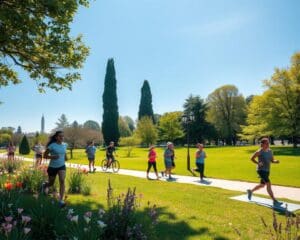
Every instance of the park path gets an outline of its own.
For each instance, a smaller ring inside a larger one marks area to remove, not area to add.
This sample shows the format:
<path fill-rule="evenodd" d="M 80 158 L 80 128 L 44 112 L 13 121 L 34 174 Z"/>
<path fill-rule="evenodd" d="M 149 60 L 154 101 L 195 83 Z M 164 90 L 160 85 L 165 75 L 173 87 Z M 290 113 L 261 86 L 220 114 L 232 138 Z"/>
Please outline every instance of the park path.
<path fill-rule="evenodd" d="M 258 183 L 239 181 L 233 180 L 229 180 L 210 178 L 206 178 L 204 182 L 200 182 L 200 177 L 176 175 L 173 175 L 173 179 L 171 180 L 162 177 L 158 180 L 163 181 L 167 181 L 171 182 L 178 183 L 192 184 L 200 186 L 215 187 L 230 190 L 237 191 L 246 192 L 247 189 L 252 189 Z M 275 185 L 272 185 L 272 187 L 274 194 L 277 198 L 283 198 L 292 200 L 300 202 L 300 188 Z M 124 169 L 120 169 L 117 174 L 132 176 L 146 179 L 146 171 L 141 171 Z M 82 165 L 71 163 L 66 163 L 67 167 L 77 168 L 79 167 L 88 169 L 88 165 Z M 268 195 L 265 188 L 257 191 L 256 193 L 264 195 Z M 96 172 L 103 172 L 99 165 L 97 167 Z M 24 160 L 33 162 L 33 158 L 24 158 Z M 155 177 L 154 173 L 150 173 L 149 177 L 154 179 Z"/>

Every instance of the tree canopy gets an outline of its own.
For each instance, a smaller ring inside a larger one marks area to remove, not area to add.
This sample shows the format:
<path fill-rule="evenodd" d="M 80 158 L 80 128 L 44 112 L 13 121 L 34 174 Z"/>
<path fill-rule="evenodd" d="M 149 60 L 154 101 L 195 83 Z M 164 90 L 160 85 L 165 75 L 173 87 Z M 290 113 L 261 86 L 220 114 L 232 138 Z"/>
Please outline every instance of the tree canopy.
<path fill-rule="evenodd" d="M 82 36 L 71 37 L 69 24 L 73 21 L 74 16 L 80 5 L 84 6 L 88 6 L 88 0 L 41 1 L 39 0 L 0 0 L 0 87 L 5 86 L 11 83 L 16 84 L 22 82 L 16 71 L 15 66 L 19 67 L 28 72 L 30 77 L 37 82 L 38 90 L 44 92 L 46 87 L 56 90 L 60 90 L 64 88 L 71 88 L 73 82 L 80 79 L 80 74 L 75 70 L 82 67 L 85 60 L 89 52 L 88 48 L 82 43 Z"/>
<path fill-rule="evenodd" d="M 154 117 L 152 103 L 152 96 L 149 83 L 147 80 L 145 80 L 141 89 L 141 96 L 139 108 L 138 117 L 139 121 L 142 117 L 146 116 L 150 117 L 154 123 Z"/>
<path fill-rule="evenodd" d="M 182 128 L 181 121 L 182 112 L 170 112 L 163 114 L 160 118 L 158 124 L 158 129 L 159 139 L 165 141 L 172 141 L 172 142 L 177 139 L 181 138 L 185 135 Z"/>

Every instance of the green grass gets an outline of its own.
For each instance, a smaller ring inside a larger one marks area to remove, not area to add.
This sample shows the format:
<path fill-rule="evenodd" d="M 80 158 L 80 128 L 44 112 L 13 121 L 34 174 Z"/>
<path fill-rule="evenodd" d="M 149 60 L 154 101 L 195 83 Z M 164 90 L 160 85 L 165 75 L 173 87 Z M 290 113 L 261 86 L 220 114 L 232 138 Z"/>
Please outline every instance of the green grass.
<path fill-rule="evenodd" d="M 244 146 L 242 147 L 213 147 L 205 149 L 208 157 L 206 160 L 205 170 L 207 177 L 256 182 L 258 181 L 256 170 L 256 165 L 250 161 L 250 157 L 258 148 L 258 146 Z M 276 159 L 280 160 L 280 164 L 272 164 L 270 177 L 273 184 L 300 187 L 300 180 L 299 176 L 300 164 L 300 148 L 295 149 L 291 147 L 285 147 L 271 146 Z M 145 171 L 147 167 L 147 156 L 148 150 L 144 148 L 136 148 L 134 149 L 130 158 L 126 157 L 126 148 L 119 148 L 117 152 L 118 157 L 117 158 L 120 162 L 121 168 L 139 170 Z M 187 152 L 186 148 L 179 147 L 175 149 L 176 159 L 175 158 L 176 166 L 175 173 L 182 175 L 191 175 L 191 173 L 186 170 L 186 158 Z M 70 162 L 82 164 L 89 164 L 83 149 L 78 149 L 73 151 L 74 159 L 70 160 Z M 158 157 L 157 162 L 159 170 L 163 170 L 164 166 L 163 161 L 163 148 L 157 148 Z M 98 150 L 96 156 L 96 165 L 100 165 L 101 161 L 105 156 L 105 152 L 102 150 Z M 196 150 L 195 148 L 191 148 L 191 166 L 194 167 L 194 154 Z"/>
<path fill-rule="evenodd" d="M 125 193 L 128 187 L 136 187 L 138 194 L 142 194 L 141 206 L 139 210 L 142 217 L 146 212 L 147 203 L 156 204 L 158 208 L 159 216 L 159 222 L 155 229 L 159 239 L 176 239 L 180 240 L 191 239 L 224 239 L 268 239 L 264 233 L 266 230 L 260 221 L 261 215 L 270 226 L 272 223 L 272 210 L 268 208 L 256 205 L 229 199 L 229 197 L 234 196 L 241 193 L 216 188 L 202 187 L 185 184 L 177 184 L 173 182 L 151 181 L 128 176 L 118 175 L 107 173 L 96 173 L 88 175 L 88 181 L 92 188 L 92 196 L 70 195 L 69 198 L 70 204 L 79 208 L 83 211 L 89 208 L 93 208 L 106 206 L 106 189 L 109 178 L 116 195 Z M 279 221 L 284 223 L 284 216 L 278 214 Z M 234 229 L 238 229 L 242 236 L 239 238 Z"/>

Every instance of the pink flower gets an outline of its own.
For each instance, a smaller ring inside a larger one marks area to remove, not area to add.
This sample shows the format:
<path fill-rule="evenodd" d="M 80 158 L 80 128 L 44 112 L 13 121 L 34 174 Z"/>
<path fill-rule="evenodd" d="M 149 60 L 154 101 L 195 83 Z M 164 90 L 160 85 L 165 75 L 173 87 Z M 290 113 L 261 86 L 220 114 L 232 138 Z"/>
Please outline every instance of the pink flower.
<path fill-rule="evenodd" d="M 22 223 L 23 223 L 27 224 L 30 220 L 31 222 L 31 217 L 27 216 L 22 216 Z"/>
<path fill-rule="evenodd" d="M 92 213 L 93 212 L 89 211 L 84 214 L 85 216 L 90 218 L 92 215 Z"/>
<path fill-rule="evenodd" d="M 7 222 L 11 222 L 13 219 L 13 217 L 9 216 L 7 217 L 5 217 L 5 221 Z"/>
<path fill-rule="evenodd" d="M 13 225 L 9 223 L 2 223 L 2 226 L 5 232 L 6 233 L 10 233 L 12 229 Z"/>

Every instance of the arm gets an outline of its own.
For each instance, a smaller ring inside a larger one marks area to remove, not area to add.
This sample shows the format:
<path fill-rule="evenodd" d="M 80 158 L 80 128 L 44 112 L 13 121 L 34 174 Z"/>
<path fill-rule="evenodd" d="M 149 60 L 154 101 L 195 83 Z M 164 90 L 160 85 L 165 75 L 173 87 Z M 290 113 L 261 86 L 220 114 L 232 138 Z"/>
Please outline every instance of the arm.
<path fill-rule="evenodd" d="M 46 159 L 49 159 L 54 160 L 59 158 L 59 156 L 57 155 L 49 155 L 50 151 L 49 149 L 46 149 L 45 153 L 44 151 L 44 156 L 42 156 Z"/>
<path fill-rule="evenodd" d="M 275 160 L 273 155 L 272 153 L 272 157 L 271 162 L 274 163 L 279 163 L 279 160 Z"/>
<path fill-rule="evenodd" d="M 259 164 L 259 163 L 256 159 L 259 155 L 259 151 L 258 151 L 254 153 L 251 158 L 251 161 L 255 163 L 255 164 Z"/>

